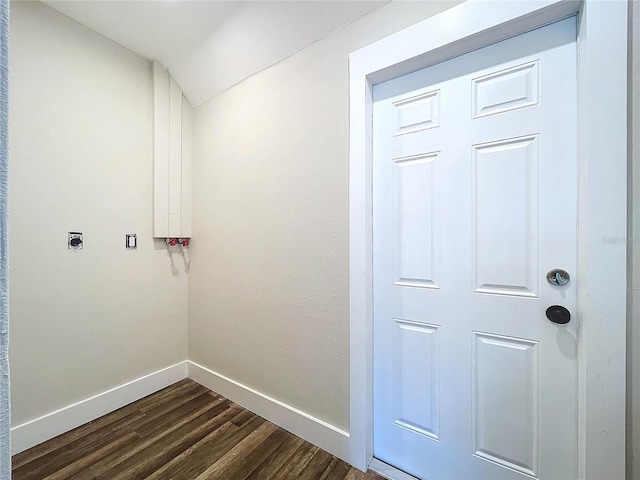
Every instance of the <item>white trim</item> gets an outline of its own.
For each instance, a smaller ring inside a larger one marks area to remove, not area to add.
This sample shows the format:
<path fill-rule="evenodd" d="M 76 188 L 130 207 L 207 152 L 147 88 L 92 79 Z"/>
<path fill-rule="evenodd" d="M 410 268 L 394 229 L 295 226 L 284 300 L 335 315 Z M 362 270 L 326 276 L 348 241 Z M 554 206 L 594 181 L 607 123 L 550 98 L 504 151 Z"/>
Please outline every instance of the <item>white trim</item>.
<path fill-rule="evenodd" d="M 190 361 L 185 361 L 142 377 L 17 426 L 11 428 L 12 455 L 18 453 L 118 409 L 183 379 L 189 378 L 237 403 L 260 416 L 344 460 L 349 461 L 349 433 L 326 422 L 200 365 Z"/>
<path fill-rule="evenodd" d="M 581 283 L 578 294 L 579 316 L 579 437 L 580 442 L 579 477 L 591 479 L 625 479 L 626 345 L 627 181 L 627 2 L 587 1 L 581 11 L 578 37 L 579 119 L 580 195 L 579 230 L 579 265 L 578 278 Z"/>
<path fill-rule="evenodd" d="M 238 404 L 256 414 L 307 441 L 348 462 L 349 433 L 315 417 L 209 369 L 189 360 L 188 365 L 188 376 L 193 380 Z"/>
<path fill-rule="evenodd" d="M 420 480 L 415 477 L 404 472 L 375 458 L 373 458 L 369 465 L 369 469 L 374 472 L 387 479 L 394 480 Z"/>
<path fill-rule="evenodd" d="M 118 409 L 183 379 L 187 377 L 187 362 L 183 361 L 111 389 L 37 418 L 11 428 L 11 437 L 12 455 L 18 453 Z"/>
<path fill-rule="evenodd" d="M 350 462 L 364 471 L 372 458 L 372 345 L 371 130 L 372 85 L 397 77 L 577 13 L 581 16 L 578 36 L 579 54 L 579 107 L 580 197 L 578 282 L 580 286 L 578 319 L 580 360 L 579 364 L 579 474 L 580 478 L 624 478 L 625 460 L 626 242 L 627 163 L 626 152 L 626 102 L 627 2 L 618 0 L 609 2 L 554 0 L 496 2 L 492 7 L 488 1 L 470 0 L 464 3 L 350 54 L 350 410 Z M 621 240 L 606 243 L 604 237 Z"/>

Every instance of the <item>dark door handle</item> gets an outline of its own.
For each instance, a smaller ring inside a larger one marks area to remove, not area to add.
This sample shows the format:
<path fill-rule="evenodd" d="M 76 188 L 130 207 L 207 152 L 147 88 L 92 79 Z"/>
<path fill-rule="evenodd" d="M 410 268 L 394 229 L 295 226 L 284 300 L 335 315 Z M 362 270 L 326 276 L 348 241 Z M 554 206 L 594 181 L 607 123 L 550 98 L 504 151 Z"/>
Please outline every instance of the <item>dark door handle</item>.
<path fill-rule="evenodd" d="M 551 321 L 558 324 L 566 324 L 570 322 L 571 316 L 569 310 L 562 306 L 558 305 L 553 305 L 547 308 L 546 313 L 547 318 Z"/>

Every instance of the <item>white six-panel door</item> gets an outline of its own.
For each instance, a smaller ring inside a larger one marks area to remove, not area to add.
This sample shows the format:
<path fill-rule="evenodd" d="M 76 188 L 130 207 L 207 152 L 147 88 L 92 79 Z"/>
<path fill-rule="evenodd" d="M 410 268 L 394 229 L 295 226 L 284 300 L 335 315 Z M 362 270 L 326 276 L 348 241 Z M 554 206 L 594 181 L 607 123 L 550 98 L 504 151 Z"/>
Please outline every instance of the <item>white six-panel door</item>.
<path fill-rule="evenodd" d="M 577 157 L 576 148 L 576 18 L 571 18 L 374 87 L 373 235 L 374 239 L 374 457 L 423 479 L 569 479 L 577 477 L 577 396 L 576 321 L 563 325 L 551 322 L 544 313 L 550 305 L 561 305 L 576 314 Z M 558 267 L 574 277 L 562 288 L 546 281 L 547 272 Z"/>

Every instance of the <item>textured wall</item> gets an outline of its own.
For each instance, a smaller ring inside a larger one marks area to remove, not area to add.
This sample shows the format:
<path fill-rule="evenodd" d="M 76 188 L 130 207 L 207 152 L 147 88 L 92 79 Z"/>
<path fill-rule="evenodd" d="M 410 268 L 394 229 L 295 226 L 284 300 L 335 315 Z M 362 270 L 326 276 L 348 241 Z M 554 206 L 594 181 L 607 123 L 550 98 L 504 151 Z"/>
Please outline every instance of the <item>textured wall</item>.
<path fill-rule="evenodd" d="M 9 390 L 8 335 L 8 255 L 7 248 L 8 242 L 7 231 L 8 151 L 8 46 L 9 38 L 9 0 L 1 0 L 0 5 L 0 480 L 7 480 L 11 479 L 10 406 Z"/>
<path fill-rule="evenodd" d="M 629 121 L 630 128 L 629 149 L 629 242 L 628 246 L 629 260 L 628 330 L 627 377 L 627 479 L 640 479 L 640 2 L 632 0 L 629 4 L 630 22 L 629 45 L 630 49 L 629 56 Z"/>
<path fill-rule="evenodd" d="M 150 63 L 37 2 L 12 3 L 10 59 L 10 211 L 11 359 L 13 425 L 19 424 L 187 358 L 187 281 L 182 258 L 169 258 L 164 245 L 152 241 L 152 87 Z M 66 244 L 68 231 L 83 231 L 86 245 L 81 253 L 69 251 Z M 138 233 L 138 251 L 124 250 L 125 233 Z"/>
<path fill-rule="evenodd" d="M 189 287 L 189 352 L 192 360 L 347 431 L 349 422 L 349 294 L 348 261 L 348 142 L 349 136 L 348 53 L 454 5 L 450 2 L 392 2 L 200 106 L 195 111 L 195 139 L 193 174 L 194 238 Z"/>
<path fill-rule="evenodd" d="M 11 238 L 11 340 L 13 421 L 15 425 L 186 358 L 186 274 L 182 257 L 169 258 L 163 246 L 151 242 L 151 77 L 148 63 L 37 3 L 19 2 L 12 5 L 10 224 Z M 194 173 L 194 259 L 190 289 L 190 339 L 191 359 L 345 429 L 348 425 L 348 53 L 452 5 L 448 3 L 394 2 L 210 101 L 197 110 L 197 162 Z M 640 24 L 640 2 L 629 2 L 633 21 L 631 66 L 630 227 L 627 478 L 640 478 L 640 208 Z M 87 249 L 78 255 L 65 250 L 66 231 L 74 229 L 84 230 Z M 123 249 L 124 232 L 138 232 L 140 248 L 134 254 Z"/>

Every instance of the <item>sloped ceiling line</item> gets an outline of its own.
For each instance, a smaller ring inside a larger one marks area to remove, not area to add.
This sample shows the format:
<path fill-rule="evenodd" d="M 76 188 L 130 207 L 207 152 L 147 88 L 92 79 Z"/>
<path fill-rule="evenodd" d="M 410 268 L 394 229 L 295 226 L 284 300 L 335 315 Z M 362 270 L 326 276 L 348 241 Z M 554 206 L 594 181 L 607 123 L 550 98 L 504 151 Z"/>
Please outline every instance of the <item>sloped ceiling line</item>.
<path fill-rule="evenodd" d="M 135 0 L 113 1 L 99 0 L 65 1 L 49 0 L 43 3 L 145 58 L 158 61 L 166 67 L 182 89 L 187 100 L 194 107 L 302 49 L 381 6 L 389 1 L 362 1 L 352 0 L 330 1 L 247 1 Z"/>

